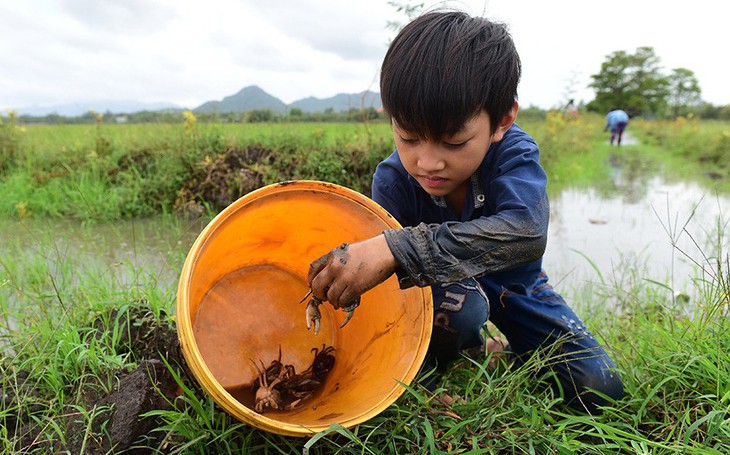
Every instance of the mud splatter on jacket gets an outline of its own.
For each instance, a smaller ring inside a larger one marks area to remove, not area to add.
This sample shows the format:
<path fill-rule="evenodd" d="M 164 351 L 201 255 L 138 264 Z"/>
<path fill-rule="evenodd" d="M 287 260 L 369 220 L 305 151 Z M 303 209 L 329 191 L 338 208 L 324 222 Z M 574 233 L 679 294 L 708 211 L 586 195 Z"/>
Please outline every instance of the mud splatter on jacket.
<path fill-rule="evenodd" d="M 396 151 L 378 165 L 373 177 L 372 197 L 401 223 L 405 229 L 385 230 L 385 237 L 401 268 L 397 272 L 402 288 L 460 281 L 468 277 L 477 277 L 522 294 L 530 292 L 542 268 L 542 257 L 546 246 L 549 215 L 549 204 L 546 191 L 547 177 L 539 162 L 539 150 L 535 141 L 517 125 L 513 125 L 499 142 L 491 145 L 481 165 L 472 177 L 463 214 L 461 219 L 448 207 L 443 197 L 433 197 L 426 193 L 404 168 Z"/>

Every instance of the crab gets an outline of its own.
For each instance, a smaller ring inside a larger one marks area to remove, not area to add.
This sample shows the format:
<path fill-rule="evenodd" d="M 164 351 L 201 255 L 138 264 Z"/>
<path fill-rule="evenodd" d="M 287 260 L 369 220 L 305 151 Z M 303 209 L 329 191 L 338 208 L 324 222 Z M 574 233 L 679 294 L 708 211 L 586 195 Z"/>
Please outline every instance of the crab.
<path fill-rule="evenodd" d="M 320 299 L 312 295 L 311 287 L 308 292 L 300 302 L 301 303 L 311 296 L 305 311 L 306 315 L 306 321 L 307 329 L 310 330 L 313 326 L 315 336 L 319 333 L 321 325 L 321 313 L 318 307 L 324 302 Z M 360 305 L 360 297 L 358 296 L 354 301 L 342 308 L 346 313 L 345 319 L 340 326 L 341 329 L 347 324 L 354 314 L 355 309 Z"/>
<path fill-rule="evenodd" d="M 312 363 L 307 369 L 298 374 L 293 365 L 286 365 L 281 362 L 281 346 L 279 350 L 279 357 L 267 367 L 259 360 L 260 367 L 255 361 L 251 360 L 259 375 L 253 385 L 255 397 L 254 410 L 259 413 L 263 413 L 269 409 L 281 411 L 288 411 L 296 408 L 305 400 L 311 397 L 322 385 L 328 374 L 333 367 L 335 361 L 334 348 L 323 344 L 321 350 L 317 348 L 312 349 L 314 356 Z"/>
<path fill-rule="evenodd" d="M 323 345 L 321 350 L 313 347 L 314 358 L 312 364 L 305 370 L 299 374 L 293 374 L 283 381 L 280 385 L 281 394 L 284 400 L 291 399 L 294 404 L 298 398 L 299 401 L 307 399 L 315 393 L 321 386 L 330 371 L 334 367 L 335 358 L 333 354 L 335 350 L 331 345 L 327 347 Z"/>
<path fill-rule="evenodd" d="M 313 348 L 312 351 L 315 355 L 313 362 L 309 369 L 305 372 L 317 380 L 322 381 L 334 366 L 335 358 L 333 354 L 335 348 L 331 346 L 326 346 L 323 344 L 322 349 Z"/>
<path fill-rule="evenodd" d="M 279 347 L 279 359 L 272 361 L 269 367 L 265 367 L 263 361 L 259 360 L 261 366 L 261 370 L 253 360 L 251 360 L 259 374 L 258 381 L 258 387 L 255 391 L 255 399 L 254 410 L 262 414 L 266 408 L 271 408 L 275 410 L 288 410 L 292 409 L 297 405 L 299 400 L 286 404 L 282 400 L 280 391 L 277 388 L 281 383 L 296 375 L 293 365 L 283 365 L 281 362 L 281 347 Z"/>
<path fill-rule="evenodd" d="M 263 413 L 266 408 L 271 408 L 277 410 L 281 407 L 281 397 L 279 391 L 274 388 L 282 381 L 281 373 L 286 371 L 286 369 L 282 369 L 277 377 L 270 381 L 267 377 L 267 370 L 261 360 L 260 362 L 263 369 L 261 371 L 255 363 L 254 364 L 259 373 L 259 386 L 255 393 L 255 403 L 254 408 L 256 412 Z"/>

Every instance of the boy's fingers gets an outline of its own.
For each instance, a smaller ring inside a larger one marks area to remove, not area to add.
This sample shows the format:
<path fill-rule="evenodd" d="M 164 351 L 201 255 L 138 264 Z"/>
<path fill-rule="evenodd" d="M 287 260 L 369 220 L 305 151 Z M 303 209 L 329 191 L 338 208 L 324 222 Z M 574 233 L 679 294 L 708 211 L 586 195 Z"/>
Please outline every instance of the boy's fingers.
<path fill-rule="evenodd" d="M 345 282 L 340 281 L 336 281 L 331 283 L 331 284 L 327 291 L 327 301 L 336 309 L 344 308 L 352 304 L 360 296 L 354 288 Z"/>
<path fill-rule="evenodd" d="M 327 300 L 336 308 L 348 306 L 364 293 L 386 279 L 393 273 L 393 258 L 382 236 L 370 240 L 353 244 L 344 243 L 311 263 L 307 278 L 308 283 L 314 296 L 322 300 Z M 384 248 L 390 257 L 383 257 Z"/>
<path fill-rule="evenodd" d="M 311 286 L 313 280 L 326 266 L 330 262 L 332 258 L 332 252 L 330 252 L 317 259 L 311 263 L 307 277 L 307 283 Z"/>
<path fill-rule="evenodd" d="M 316 275 L 309 284 L 313 295 L 317 298 L 324 301 L 329 301 L 329 294 L 332 283 L 326 270 L 325 271 Z"/>
<path fill-rule="evenodd" d="M 335 282 L 332 282 L 327 292 L 327 299 L 332 305 L 335 309 L 339 309 L 341 307 L 340 303 L 342 296 L 343 289 Z"/>
<path fill-rule="evenodd" d="M 360 295 L 355 292 L 352 288 L 349 287 L 344 290 L 340 296 L 341 303 L 340 307 L 345 307 L 353 303 Z"/>

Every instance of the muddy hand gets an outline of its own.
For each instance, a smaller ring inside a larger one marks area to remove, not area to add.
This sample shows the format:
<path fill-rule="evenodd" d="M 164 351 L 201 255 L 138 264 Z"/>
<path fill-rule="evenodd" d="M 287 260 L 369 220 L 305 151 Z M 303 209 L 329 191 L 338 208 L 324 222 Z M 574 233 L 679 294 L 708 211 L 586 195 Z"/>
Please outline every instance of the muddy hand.
<path fill-rule="evenodd" d="M 314 296 L 323 301 L 329 301 L 335 309 L 351 306 L 356 302 L 357 298 L 384 281 L 395 272 L 396 262 L 383 234 L 369 239 L 350 244 L 344 243 L 312 262 L 306 280 Z"/>

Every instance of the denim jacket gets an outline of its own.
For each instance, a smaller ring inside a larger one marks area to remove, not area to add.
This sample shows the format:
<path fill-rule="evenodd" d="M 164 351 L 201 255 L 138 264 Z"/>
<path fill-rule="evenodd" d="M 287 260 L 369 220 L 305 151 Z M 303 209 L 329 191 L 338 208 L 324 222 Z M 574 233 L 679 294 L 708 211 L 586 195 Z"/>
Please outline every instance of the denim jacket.
<path fill-rule="evenodd" d="M 448 207 L 443 197 L 434 197 L 426 193 L 406 171 L 399 158 L 397 150 L 378 165 L 373 177 L 372 198 L 397 219 L 404 228 L 384 231 L 386 240 L 400 267 L 397 273 L 402 288 L 460 281 L 469 277 L 475 277 L 522 294 L 530 292 L 541 271 L 543 254 L 546 246 L 549 215 L 549 204 L 546 191 L 547 177 L 539 162 L 539 150 L 535 141 L 516 124 L 511 126 L 500 141 L 492 144 L 478 170 L 472 177 L 463 214 L 460 218 Z"/>

